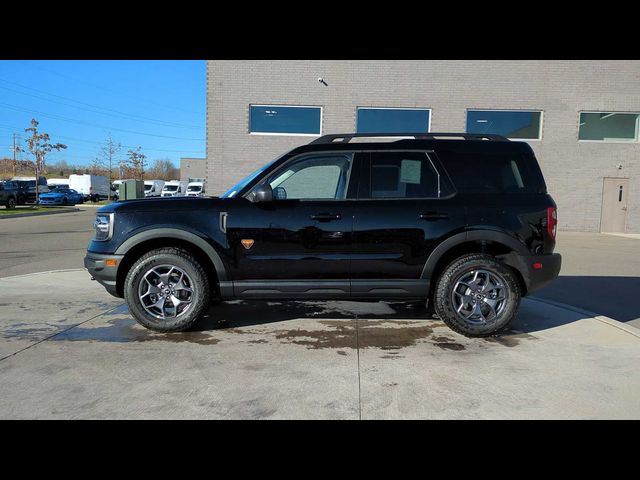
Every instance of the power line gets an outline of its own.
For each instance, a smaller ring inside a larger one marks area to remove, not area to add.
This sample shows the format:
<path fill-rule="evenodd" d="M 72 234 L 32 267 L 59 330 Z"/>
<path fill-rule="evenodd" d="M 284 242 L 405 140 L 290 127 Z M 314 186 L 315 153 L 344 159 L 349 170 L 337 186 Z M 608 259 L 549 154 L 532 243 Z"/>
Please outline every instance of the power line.
<path fill-rule="evenodd" d="M 72 140 L 84 143 L 96 144 L 101 146 L 104 145 L 104 142 L 81 139 L 76 137 L 72 137 L 63 135 L 59 135 L 54 133 L 50 133 L 50 137 L 57 138 Z M 196 153 L 203 154 L 206 152 L 203 150 L 176 150 L 168 149 L 146 148 L 146 147 L 142 150 L 149 151 L 154 151 L 170 153 Z M 0 129 L 3 129 L 12 131 L 19 130 L 24 130 L 20 127 L 13 127 L 1 124 L 0 125 Z M 121 144 L 122 147 L 127 148 L 137 148 L 137 146 L 131 145 L 127 145 Z"/>
<path fill-rule="evenodd" d="M 3 108 L 15 111 L 20 111 L 34 113 L 46 117 L 77 124 L 110 130 L 118 131 L 153 137 L 192 141 L 205 141 L 205 138 L 190 138 L 153 134 L 123 129 L 80 121 L 59 115 L 50 114 L 5 103 L 0 103 L 0 108 Z"/>
<path fill-rule="evenodd" d="M 60 98 L 91 107 L 93 109 L 88 109 L 67 103 L 54 100 L 40 96 L 27 93 L 6 87 L 0 86 L 2 89 L 23 95 L 67 106 L 81 110 L 127 120 L 134 120 L 141 123 L 147 123 L 162 126 L 200 130 L 204 129 L 204 127 L 200 127 L 161 120 L 157 120 L 137 115 L 127 113 L 90 104 L 58 95 L 53 94 L 21 85 L 17 83 L 0 78 L 0 81 L 14 85 L 24 89 L 30 90 L 54 97 Z M 94 109 L 106 110 L 108 112 L 103 112 Z"/>
<path fill-rule="evenodd" d="M 122 92 L 120 92 L 82 80 L 76 78 L 72 76 L 66 75 L 47 68 L 29 63 L 25 61 L 20 61 L 23 63 L 31 67 L 65 78 L 72 80 L 78 83 L 82 83 L 97 89 L 102 90 L 119 95 L 128 97 L 140 102 L 143 102 L 169 109 L 181 111 L 189 113 L 203 114 L 206 112 L 190 110 L 174 106 L 170 106 L 160 103 Z"/>

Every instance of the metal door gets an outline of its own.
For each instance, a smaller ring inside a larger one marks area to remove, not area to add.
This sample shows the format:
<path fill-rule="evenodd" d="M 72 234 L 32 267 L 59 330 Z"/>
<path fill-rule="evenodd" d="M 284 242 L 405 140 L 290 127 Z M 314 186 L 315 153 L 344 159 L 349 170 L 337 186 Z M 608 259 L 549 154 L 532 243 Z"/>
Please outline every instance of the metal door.
<path fill-rule="evenodd" d="M 601 232 L 624 233 L 626 232 L 627 201 L 629 193 L 628 191 L 629 179 L 605 177 L 604 180 L 601 219 Z"/>

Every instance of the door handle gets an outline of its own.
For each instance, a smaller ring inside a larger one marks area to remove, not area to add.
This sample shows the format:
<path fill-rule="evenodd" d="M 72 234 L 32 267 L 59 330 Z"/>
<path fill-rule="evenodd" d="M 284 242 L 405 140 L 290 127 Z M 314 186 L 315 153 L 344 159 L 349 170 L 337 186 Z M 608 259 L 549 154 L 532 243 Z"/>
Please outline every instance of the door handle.
<path fill-rule="evenodd" d="M 311 215 L 310 219 L 320 221 L 325 221 L 339 220 L 342 218 L 340 214 L 321 213 L 319 214 Z"/>
<path fill-rule="evenodd" d="M 450 215 L 446 214 L 443 214 L 435 212 L 427 212 L 419 215 L 420 220 L 433 221 L 444 219 L 448 219 Z"/>

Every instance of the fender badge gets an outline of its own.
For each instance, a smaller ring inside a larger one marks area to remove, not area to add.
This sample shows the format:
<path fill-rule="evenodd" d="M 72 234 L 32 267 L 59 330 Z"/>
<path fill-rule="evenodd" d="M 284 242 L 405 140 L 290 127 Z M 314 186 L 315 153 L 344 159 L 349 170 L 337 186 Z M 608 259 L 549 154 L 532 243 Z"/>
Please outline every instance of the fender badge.
<path fill-rule="evenodd" d="M 254 240 L 252 239 L 243 239 L 242 238 L 241 243 L 246 250 L 250 249 L 253 245 L 254 244 Z"/>

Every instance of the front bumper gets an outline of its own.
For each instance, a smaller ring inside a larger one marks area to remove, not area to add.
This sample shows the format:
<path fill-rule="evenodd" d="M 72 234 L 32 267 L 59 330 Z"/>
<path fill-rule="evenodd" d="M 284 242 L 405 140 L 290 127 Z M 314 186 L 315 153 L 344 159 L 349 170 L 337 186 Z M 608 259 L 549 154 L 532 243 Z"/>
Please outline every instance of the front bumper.
<path fill-rule="evenodd" d="M 39 203 L 43 205 L 61 205 L 62 203 L 62 199 L 60 198 L 54 198 L 56 199 L 48 198 L 40 198 Z"/>
<path fill-rule="evenodd" d="M 108 293 L 118 298 L 122 298 L 122 296 L 118 294 L 116 285 L 118 269 L 122 260 L 125 255 L 105 254 L 101 254 L 90 252 L 87 253 L 84 259 L 84 266 L 89 272 L 93 279 L 97 280 L 100 284 L 104 286 Z M 106 260 L 116 260 L 116 265 L 112 267 L 106 265 Z"/>

